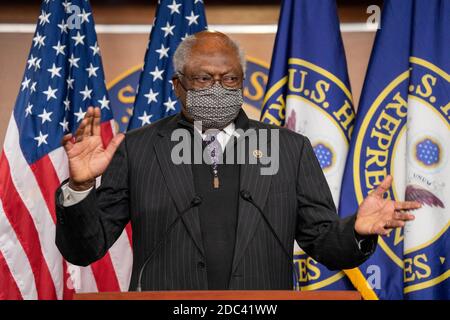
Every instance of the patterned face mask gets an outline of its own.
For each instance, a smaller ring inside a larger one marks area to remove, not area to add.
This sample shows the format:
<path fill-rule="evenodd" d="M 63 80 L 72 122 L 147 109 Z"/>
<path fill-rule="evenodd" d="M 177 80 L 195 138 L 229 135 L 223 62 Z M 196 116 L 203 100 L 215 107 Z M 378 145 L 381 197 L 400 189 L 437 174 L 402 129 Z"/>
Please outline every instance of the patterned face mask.
<path fill-rule="evenodd" d="M 204 89 L 194 90 L 187 90 L 186 110 L 190 114 L 194 121 L 202 121 L 202 129 L 221 129 L 225 127 L 236 118 L 243 103 L 242 89 L 227 89 L 223 87 L 219 83 L 215 83 L 212 87 Z"/>

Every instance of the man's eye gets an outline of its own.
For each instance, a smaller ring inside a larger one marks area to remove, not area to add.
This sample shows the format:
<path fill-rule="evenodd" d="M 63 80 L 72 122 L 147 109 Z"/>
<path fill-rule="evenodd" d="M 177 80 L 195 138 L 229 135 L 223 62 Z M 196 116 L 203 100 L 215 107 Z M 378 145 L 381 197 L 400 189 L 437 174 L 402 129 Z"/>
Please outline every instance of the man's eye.
<path fill-rule="evenodd" d="M 223 82 L 226 83 L 235 83 L 239 81 L 239 77 L 235 76 L 224 76 L 223 78 Z"/>
<path fill-rule="evenodd" d="M 209 82 L 210 82 L 211 78 L 212 77 L 206 76 L 196 76 L 198 77 L 194 77 L 194 81 L 197 81 L 202 83 Z"/>

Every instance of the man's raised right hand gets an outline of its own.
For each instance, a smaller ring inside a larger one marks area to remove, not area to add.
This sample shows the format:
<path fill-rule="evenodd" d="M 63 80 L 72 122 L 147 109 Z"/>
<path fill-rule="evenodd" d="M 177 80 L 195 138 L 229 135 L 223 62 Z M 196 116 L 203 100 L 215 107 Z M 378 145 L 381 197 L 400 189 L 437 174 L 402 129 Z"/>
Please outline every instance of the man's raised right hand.
<path fill-rule="evenodd" d="M 70 174 L 69 184 L 70 188 L 79 191 L 86 190 L 95 185 L 95 178 L 103 174 L 110 162 L 115 152 L 125 136 L 121 133 L 116 135 L 105 149 L 103 146 L 101 132 L 101 113 L 100 108 L 89 107 L 74 136 L 72 134 L 68 134 L 63 137 L 62 144 L 66 152 L 69 162 L 69 176 Z"/>

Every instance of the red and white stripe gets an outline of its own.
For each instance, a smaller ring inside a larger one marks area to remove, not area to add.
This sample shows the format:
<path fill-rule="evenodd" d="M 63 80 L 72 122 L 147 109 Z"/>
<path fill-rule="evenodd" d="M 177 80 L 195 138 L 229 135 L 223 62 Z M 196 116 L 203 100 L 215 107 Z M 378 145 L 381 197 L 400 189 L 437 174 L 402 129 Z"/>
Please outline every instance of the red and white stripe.
<path fill-rule="evenodd" d="M 115 291 L 127 291 L 130 277 L 132 261 L 131 234 L 128 227 L 113 246 L 105 257 L 88 267 L 73 266 L 64 261 L 55 244 L 56 219 L 54 194 L 58 186 L 68 177 L 67 158 L 62 147 L 53 151 L 29 166 L 20 149 L 18 128 L 13 116 L 9 124 L 0 161 L 0 299 L 60 299 L 70 297 L 71 288 L 78 292 Z M 111 123 L 107 121 L 101 125 L 104 144 L 108 143 L 113 135 Z M 71 280 L 66 279 L 70 276 Z"/>

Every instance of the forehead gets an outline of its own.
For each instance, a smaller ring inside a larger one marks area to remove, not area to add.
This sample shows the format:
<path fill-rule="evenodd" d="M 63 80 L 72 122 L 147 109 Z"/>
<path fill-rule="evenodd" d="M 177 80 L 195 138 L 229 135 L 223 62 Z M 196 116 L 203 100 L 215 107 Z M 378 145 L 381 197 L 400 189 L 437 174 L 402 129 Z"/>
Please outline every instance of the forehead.
<path fill-rule="evenodd" d="M 229 44 L 218 41 L 202 39 L 197 41 L 190 49 L 185 66 L 186 72 L 204 71 L 208 72 L 228 72 L 233 71 L 237 72 L 241 70 L 239 55 L 239 52 Z"/>

